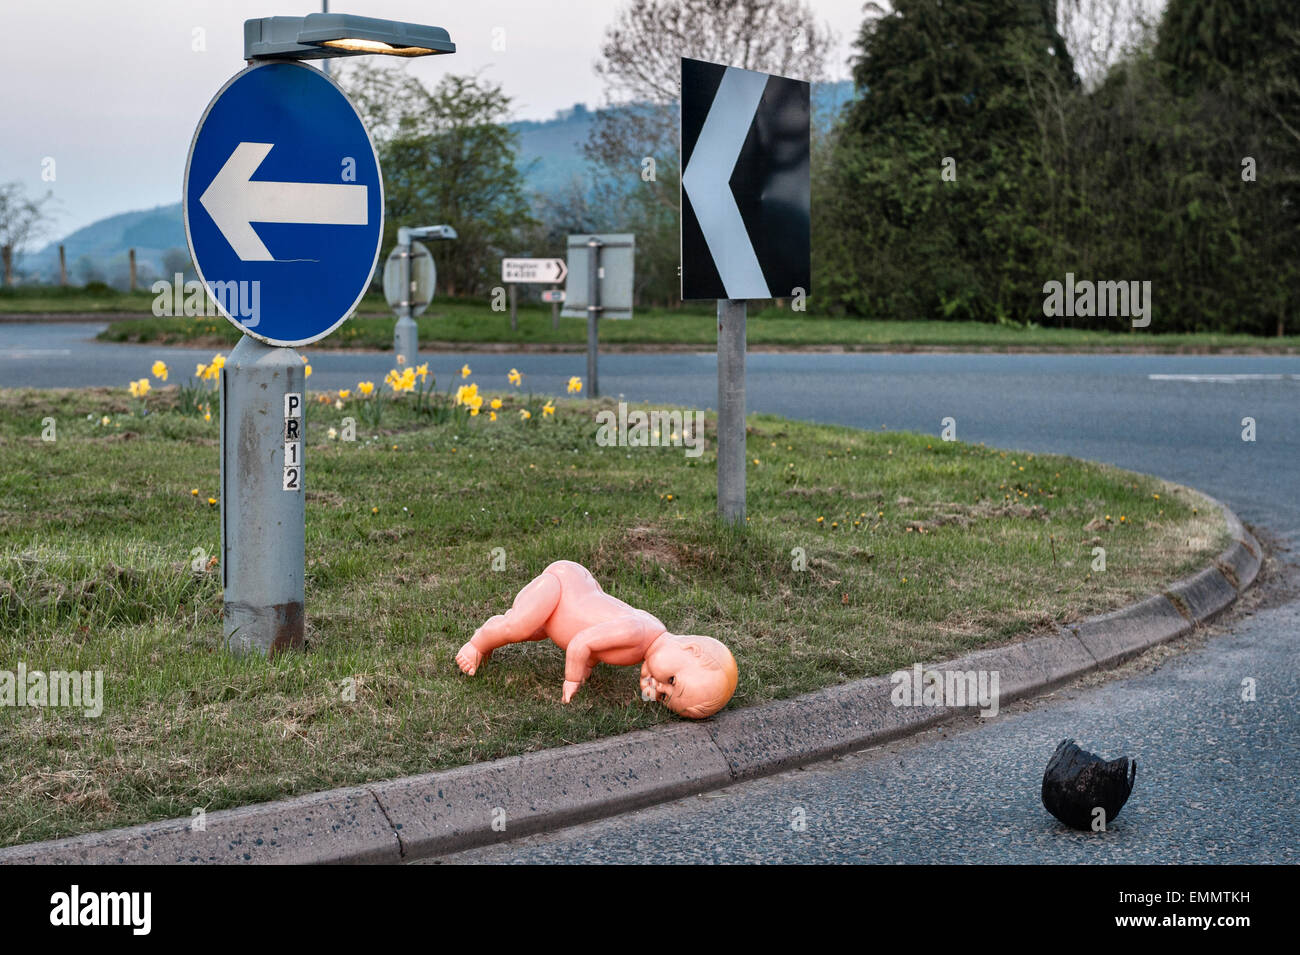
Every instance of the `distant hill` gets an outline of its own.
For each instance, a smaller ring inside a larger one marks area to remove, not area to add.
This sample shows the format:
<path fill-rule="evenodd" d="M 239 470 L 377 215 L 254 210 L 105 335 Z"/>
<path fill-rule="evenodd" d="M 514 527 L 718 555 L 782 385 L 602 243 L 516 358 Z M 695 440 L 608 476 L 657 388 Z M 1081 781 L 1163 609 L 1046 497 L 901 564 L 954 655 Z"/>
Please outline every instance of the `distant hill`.
<path fill-rule="evenodd" d="M 125 287 L 128 275 L 128 249 L 136 248 L 138 280 L 145 285 L 159 277 L 167 277 L 188 260 L 180 202 L 151 209 L 121 213 L 83 227 L 33 253 L 19 257 L 16 266 L 27 281 L 58 282 L 58 245 L 65 245 L 70 280 L 78 284 L 94 279 Z M 580 103 L 545 121 L 522 120 L 508 125 L 519 135 L 520 161 L 528 189 L 537 194 L 553 193 L 588 172 L 582 149 L 597 113 Z M 854 96 L 850 81 L 814 85 L 814 112 L 819 121 L 826 121 Z"/>

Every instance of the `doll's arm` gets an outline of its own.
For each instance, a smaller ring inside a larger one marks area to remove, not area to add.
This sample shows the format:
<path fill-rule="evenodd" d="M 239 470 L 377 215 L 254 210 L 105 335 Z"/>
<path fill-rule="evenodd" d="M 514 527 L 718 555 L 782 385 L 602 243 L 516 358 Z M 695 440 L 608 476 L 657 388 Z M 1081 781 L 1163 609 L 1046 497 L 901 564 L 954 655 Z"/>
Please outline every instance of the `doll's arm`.
<path fill-rule="evenodd" d="M 613 618 L 576 633 L 567 647 L 562 702 L 569 703 L 591 671 L 593 658 L 604 652 L 638 646 L 642 640 L 645 626 L 641 618 L 633 616 Z"/>

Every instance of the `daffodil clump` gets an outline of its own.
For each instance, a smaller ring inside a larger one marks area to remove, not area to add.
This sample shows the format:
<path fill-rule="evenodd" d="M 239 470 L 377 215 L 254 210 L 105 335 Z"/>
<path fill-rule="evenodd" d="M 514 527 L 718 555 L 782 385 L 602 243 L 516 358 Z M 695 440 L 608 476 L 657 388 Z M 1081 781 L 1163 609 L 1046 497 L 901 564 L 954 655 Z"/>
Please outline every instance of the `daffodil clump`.
<path fill-rule="evenodd" d="M 439 424 L 456 420 L 465 421 L 476 418 L 486 418 L 489 423 L 497 422 L 506 412 L 506 400 L 499 396 L 490 397 L 482 392 L 478 383 L 469 379 L 474 372 L 467 363 L 459 369 L 459 382 L 454 382 L 441 396 L 435 392 L 435 380 L 426 362 L 412 367 L 399 357 L 397 366 L 390 369 L 382 380 L 388 391 L 379 391 L 373 381 L 359 381 L 354 389 L 340 389 L 337 393 L 325 392 L 317 395 L 317 403 L 332 403 L 337 410 L 344 410 L 348 401 L 356 401 L 359 413 L 370 427 L 377 428 L 381 421 L 385 405 L 390 402 L 403 402 L 409 408 Z M 557 410 L 555 399 L 537 400 L 530 393 L 527 398 L 513 403 L 521 421 L 534 422 L 553 417 Z M 523 375 L 513 367 L 507 375 L 507 382 L 518 390 L 523 384 Z M 583 386 L 581 378 L 574 376 L 567 383 L 568 394 L 580 394 Z"/>
<path fill-rule="evenodd" d="M 220 376 L 226 361 L 225 355 L 217 353 L 209 363 L 196 363 L 194 377 L 188 382 L 178 385 L 178 408 L 182 413 L 202 416 L 205 421 L 212 421 L 213 399 Z"/>

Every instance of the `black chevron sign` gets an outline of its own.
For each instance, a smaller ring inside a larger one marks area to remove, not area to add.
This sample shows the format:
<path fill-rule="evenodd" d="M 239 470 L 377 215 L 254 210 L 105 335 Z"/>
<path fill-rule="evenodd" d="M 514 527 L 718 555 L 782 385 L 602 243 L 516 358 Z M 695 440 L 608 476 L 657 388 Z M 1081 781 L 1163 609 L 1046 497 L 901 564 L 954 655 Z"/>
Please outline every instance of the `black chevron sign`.
<path fill-rule="evenodd" d="M 681 283 L 683 299 L 760 299 L 795 296 L 797 288 L 810 292 L 810 86 L 806 82 L 685 58 L 681 62 L 681 138 L 682 146 Z"/>

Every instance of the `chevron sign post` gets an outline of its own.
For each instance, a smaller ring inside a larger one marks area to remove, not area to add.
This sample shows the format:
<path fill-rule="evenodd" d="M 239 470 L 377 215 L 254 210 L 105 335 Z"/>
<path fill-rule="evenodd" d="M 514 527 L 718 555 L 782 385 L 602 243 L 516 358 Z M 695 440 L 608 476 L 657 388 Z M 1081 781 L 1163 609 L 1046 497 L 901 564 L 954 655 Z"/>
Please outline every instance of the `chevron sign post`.
<path fill-rule="evenodd" d="M 682 299 L 717 299 L 718 309 L 718 513 L 725 522 L 745 522 L 745 341 L 747 299 L 806 298 L 810 287 L 810 86 L 806 82 L 685 58 L 681 62 L 681 140 L 682 146 L 681 283 Z"/>

